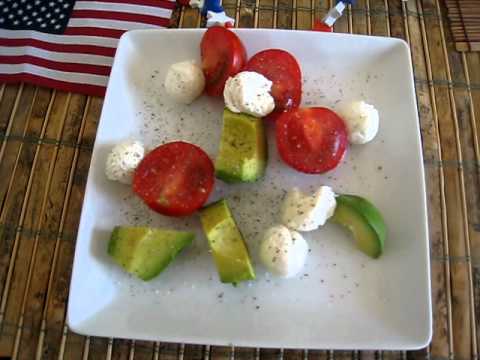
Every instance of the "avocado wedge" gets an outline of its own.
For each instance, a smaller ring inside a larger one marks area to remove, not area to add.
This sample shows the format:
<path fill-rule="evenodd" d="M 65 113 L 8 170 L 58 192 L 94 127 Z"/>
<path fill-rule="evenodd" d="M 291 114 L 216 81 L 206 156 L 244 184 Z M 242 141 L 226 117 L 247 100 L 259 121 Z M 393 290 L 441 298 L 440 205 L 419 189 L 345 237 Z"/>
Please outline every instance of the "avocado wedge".
<path fill-rule="evenodd" d="M 218 155 L 215 162 L 215 171 L 218 178 L 228 183 L 243 182 L 254 182 L 264 175 L 267 163 L 268 152 L 266 136 L 263 124 L 263 120 L 249 115 L 234 113 L 225 108 L 223 118 L 223 127 L 219 151 Z"/>
<path fill-rule="evenodd" d="M 373 258 L 378 258 L 383 252 L 386 236 L 387 229 L 380 211 L 369 201 L 359 196 L 351 195 L 339 195 L 336 199 L 337 204 L 334 215 L 329 220 L 344 226 L 350 231 L 355 239 L 358 248 L 367 255 Z"/>
<path fill-rule="evenodd" d="M 125 270 L 145 281 L 152 279 L 163 271 L 174 259 L 181 250 L 192 243 L 194 237 L 194 233 L 144 227 L 116 226 L 113 231 L 108 246 L 108 254 Z"/>
<path fill-rule="evenodd" d="M 255 272 L 251 262 L 247 246 L 240 231 L 239 230 L 225 200 L 224 199 L 212 204 L 201 210 L 200 216 L 203 228 L 208 240 L 209 245 L 212 253 L 221 282 L 226 283 L 237 283 L 242 281 L 255 279 Z"/>

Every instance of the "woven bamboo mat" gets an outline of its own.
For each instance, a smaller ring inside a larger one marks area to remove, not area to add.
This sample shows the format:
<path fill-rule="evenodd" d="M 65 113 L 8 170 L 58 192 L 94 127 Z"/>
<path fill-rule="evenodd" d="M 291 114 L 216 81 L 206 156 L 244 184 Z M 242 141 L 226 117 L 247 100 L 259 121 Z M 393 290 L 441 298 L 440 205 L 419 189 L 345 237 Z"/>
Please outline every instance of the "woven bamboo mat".
<path fill-rule="evenodd" d="M 446 0 L 447 14 L 449 19 L 450 27 L 455 43 L 457 51 L 480 51 L 480 1 L 476 0 Z"/>
<path fill-rule="evenodd" d="M 337 24 L 334 31 L 399 37 L 407 41 L 411 47 L 422 132 L 428 190 L 430 231 L 431 237 L 434 338 L 429 348 L 411 352 L 274 350 L 183 345 L 86 337 L 69 332 L 65 324 L 66 305 L 76 234 L 93 143 L 103 99 L 60 92 L 28 85 L 0 85 L 0 355 L 17 359 L 216 359 L 406 359 L 477 359 L 479 325 L 476 318 L 480 309 L 480 209 L 479 172 L 480 150 L 479 144 L 480 94 L 480 53 L 456 53 L 446 25 L 446 9 L 436 0 L 359 0 Z M 240 27 L 310 29 L 314 19 L 320 19 L 332 4 L 330 0 L 224 0 L 224 6 Z M 197 27 L 203 24 L 196 10 L 188 9 L 174 13 L 174 25 L 181 27 Z"/>

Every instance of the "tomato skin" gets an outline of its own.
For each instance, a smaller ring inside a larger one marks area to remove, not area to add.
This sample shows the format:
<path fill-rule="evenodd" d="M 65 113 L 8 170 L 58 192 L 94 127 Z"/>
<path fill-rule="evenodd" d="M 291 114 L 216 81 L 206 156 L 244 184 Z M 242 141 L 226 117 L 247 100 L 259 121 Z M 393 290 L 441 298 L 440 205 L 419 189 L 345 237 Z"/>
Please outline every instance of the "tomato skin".
<path fill-rule="evenodd" d="M 133 191 L 153 210 L 164 215 L 177 217 L 191 214 L 203 206 L 212 191 L 214 183 L 214 166 L 212 161 L 202 149 L 195 145 L 180 141 L 160 145 L 146 155 L 135 171 L 133 182 Z"/>
<path fill-rule="evenodd" d="M 202 62 L 202 67 L 206 81 L 206 85 L 205 90 L 208 95 L 213 96 L 223 96 L 223 91 L 226 80 L 230 77 L 235 75 L 242 70 L 245 65 L 247 58 L 245 47 L 241 41 L 235 33 L 222 26 L 212 26 L 203 35 L 200 46 Z"/>
<path fill-rule="evenodd" d="M 318 107 L 313 108 L 298 108 L 285 112 L 278 117 L 276 124 L 276 135 L 277 147 L 280 155 L 284 162 L 298 171 L 311 174 L 317 174 L 326 172 L 333 169 L 337 166 L 344 156 L 347 148 L 348 140 L 346 127 L 344 121 L 334 112 L 328 108 Z"/>
<path fill-rule="evenodd" d="M 257 72 L 263 75 L 268 79 L 273 82 L 271 93 L 275 100 L 275 112 L 279 113 L 292 108 L 296 108 L 300 106 L 302 94 L 302 76 L 300 67 L 294 56 L 284 50 L 276 49 L 268 49 L 255 54 L 247 63 L 244 70 Z"/>

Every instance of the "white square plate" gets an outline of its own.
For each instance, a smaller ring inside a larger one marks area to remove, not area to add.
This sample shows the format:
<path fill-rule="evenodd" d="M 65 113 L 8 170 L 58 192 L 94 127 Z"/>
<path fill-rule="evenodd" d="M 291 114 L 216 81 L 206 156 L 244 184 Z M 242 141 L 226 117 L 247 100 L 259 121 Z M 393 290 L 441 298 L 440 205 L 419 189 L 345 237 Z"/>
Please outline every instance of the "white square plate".
<path fill-rule="evenodd" d="M 368 145 L 350 147 L 344 161 L 335 171 L 322 175 L 304 175 L 286 166 L 278 159 L 271 124 L 268 125 L 270 155 L 266 178 L 254 184 L 225 185 L 219 180 L 210 201 L 226 196 L 250 248 L 258 278 L 256 282 L 239 284 L 238 288 L 220 283 L 197 215 L 182 219 L 167 218 L 151 212 L 132 193 L 129 187 L 108 181 L 103 173 L 106 156 L 114 143 L 127 138 L 141 139 L 149 149 L 163 142 L 181 139 L 198 144 L 214 159 L 217 152 L 221 129 L 223 101 L 204 96 L 189 106 L 174 105 L 165 95 L 162 83 L 169 65 L 182 60 L 199 59 L 199 44 L 204 30 L 153 30 L 129 32 L 122 37 L 117 51 L 94 148 L 78 235 L 68 309 L 68 324 L 73 331 L 88 335 L 220 345 L 297 348 L 374 349 L 413 349 L 425 346 L 431 338 L 431 312 L 429 258 L 425 192 L 421 144 L 409 49 L 403 41 L 397 39 L 311 32 L 272 30 L 236 30 L 250 56 L 263 49 L 282 48 L 296 55 L 304 76 L 303 105 L 322 105 L 334 108 L 343 100 L 363 99 L 377 107 L 381 115 L 380 134 Z M 304 234 L 312 249 L 304 271 L 294 279 L 284 280 L 269 277 L 259 262 L 257 253 L 261 232 L 277 221 L 280 200 L 284 191 L 296 185 L 307 191 L 323 184 L 331 185 L 335 191 L 361 195 L 371 200 L 382 212 L 389 228 L 384 254 L 377 260 L 371 260 L 356 249 L 350 236 L 340 228 L 330 224 L 319 230 Z M 186 250 L 156 279 L 145 283 L 130 276 L 113 263 L 105 251 L 112 227 L 118 224 L 159 226 L 196 231 L 197 236 L 193 246 Z"/>

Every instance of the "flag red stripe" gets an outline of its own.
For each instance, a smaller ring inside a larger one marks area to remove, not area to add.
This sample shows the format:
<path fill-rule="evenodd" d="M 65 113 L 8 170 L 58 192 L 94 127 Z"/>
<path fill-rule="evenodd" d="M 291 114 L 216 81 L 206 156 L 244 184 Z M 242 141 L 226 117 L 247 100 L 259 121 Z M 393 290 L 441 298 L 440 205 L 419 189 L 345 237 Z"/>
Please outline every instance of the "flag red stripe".
<path fill-rule="evenodd" d="M 115 53 L 116 49 L 107 47 L 92 45 L 63 44 L 46 42 L 41 40 L 22 38 L 18 39 L 10 38 L 0 38 L 0 46 L 10 47 L 14 47 L 29 46 L 38 48 L 54 52 L 73 53 L 78 53 L 98 55 L 113 57 Z"/>
<path fill-rule="evenodd" d="M 164 18 L 156 16 L 140 14 L 112 11 L 90 10 L 73 10 L 71 14 L 71 18 L 103 19 L 124 21 L 131 22 L 143 23 L 161 26 L 165 27 L 169 25 L 169 19 Z"/>
<path fill-rule="evenodd" d="M 161 0 L 81 0 L 83 1 L 87 1 L 109 3 L 116 3 L 132 5 L 150 6 L 160 8 L 174 9 L 175 7 L 175 2 L 173 1 Z"/>
<path fill-rule="evenodd" d="M 75 63 L 54 61 L 34 56 L 27 55 L 15 56 L 0 56 L 0 64 L 28 64 L 35 65 L 49 69 L 67 72 L 72 72 L 107 76 L 110 74 L 111 66 L 96 65 L 81 63 Z"/>
<path fill-rule="evenodd" d="M 74 92 L 83 94 L 103 97 L 107 88 L 100 86 L 85 84 L 80 84 L 56 80 L 49 78 L 41 76 L 25 73 L 20 73 L 18 74 L 0 74 L 0 82 L 5 83 L 11 83 L 26 82 L 35 84 L 41 86 L 45 87 L 58 89 L 62 91 L 69 92 Z"/>
<path fill-rule="evenodd" d="M 121 30 L 104 28 L 92 27 L 67 27 L 63 35 L 74 35 L 93 36 L 106 37 L 115 38 L 119 39 L 126 30 Z"/>

